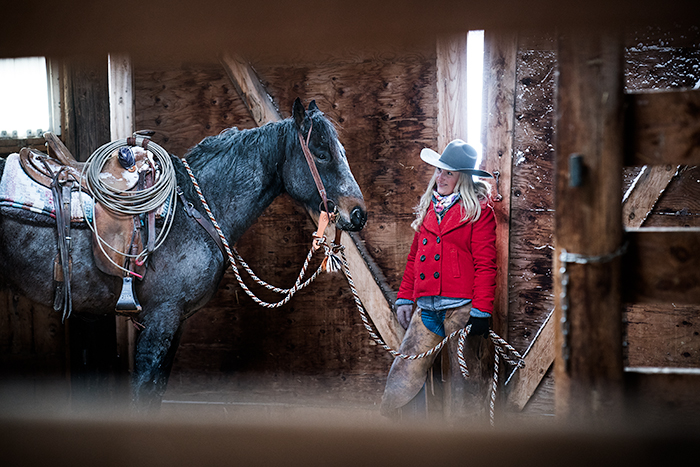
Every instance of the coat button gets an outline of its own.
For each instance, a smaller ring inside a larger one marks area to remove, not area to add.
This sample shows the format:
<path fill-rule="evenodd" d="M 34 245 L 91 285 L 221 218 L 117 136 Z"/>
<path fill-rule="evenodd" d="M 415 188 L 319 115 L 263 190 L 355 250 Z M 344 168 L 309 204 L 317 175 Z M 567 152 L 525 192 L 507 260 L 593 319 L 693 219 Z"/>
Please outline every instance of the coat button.
<path fill-rule="evenodd" d="M 424 238 L 422 241 L 423 245 L 426 245 L 427 243 L 427 238 Z"/>
<path fill-rule="evenodd" d="M 426 258 L 426 256 L 425 255 L 421 255 L 420 260 L 422 262 L 424 262 Z"/>
<path fill-rule="evenodd" d="M 440 237 L 437 237 L 436 240 L 437 243 L 439 244 L 441 241 Z"/>
<path fill-rule="evenodd" d="M 440 275 L 439 272 L 435 272 L 434 274 L 434 278 L 438 279 Z"/>
<path fill-rule="evenodd" d="M 440 255 L 438 254 L 436 254 L 435 257 L 434 257 L 436 261 L 439 261 L 440 257 Z"/>
<path fill-rule="evenodd" d="M 421 280 L 424 280 L 425 279 L 425 275 L 426 274 L 422 273 L 420 275 Z"/>

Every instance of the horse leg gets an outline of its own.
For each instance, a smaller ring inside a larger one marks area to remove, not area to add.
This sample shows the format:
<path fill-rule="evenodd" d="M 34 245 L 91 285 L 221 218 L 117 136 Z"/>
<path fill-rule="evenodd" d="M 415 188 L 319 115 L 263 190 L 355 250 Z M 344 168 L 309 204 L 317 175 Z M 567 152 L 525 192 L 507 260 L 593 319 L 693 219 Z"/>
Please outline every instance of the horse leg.
<path fill-rule="evenodd" d="M 166 389 L 169 376 L 181 336 L 183 327 L 179 319 L 179 315 L 171 310 L 170 312 L 152 313 L 148 315 L 144 321 L 145 328 L 141 331 L 138 338 L 135 356 L 135 369 L 132 381 L 132 392 L 133 402 L 136 409 L 148 411 L 159 409 Z"/>

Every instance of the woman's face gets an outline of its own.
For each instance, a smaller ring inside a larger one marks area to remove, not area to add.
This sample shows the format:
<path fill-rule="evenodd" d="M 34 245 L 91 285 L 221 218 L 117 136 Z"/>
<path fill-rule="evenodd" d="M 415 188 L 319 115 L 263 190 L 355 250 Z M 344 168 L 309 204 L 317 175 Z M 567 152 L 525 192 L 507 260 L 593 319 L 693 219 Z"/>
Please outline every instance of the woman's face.
<path fill-rule="evenodd" d="M 437 168 L 438 175 L 436 181 L 436 191 L 442 196 L 448 195 L 453 193 L 456 184 L 459 177 L 459 172 L 454 172 Z"/>

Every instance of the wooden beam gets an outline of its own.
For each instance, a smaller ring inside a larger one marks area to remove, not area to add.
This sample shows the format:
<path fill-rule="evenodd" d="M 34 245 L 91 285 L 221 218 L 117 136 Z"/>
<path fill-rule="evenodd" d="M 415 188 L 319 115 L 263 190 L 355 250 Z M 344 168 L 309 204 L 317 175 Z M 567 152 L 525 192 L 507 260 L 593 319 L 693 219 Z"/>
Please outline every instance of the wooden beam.
<path fill-rule="evenodd" d="M 539 384 L 553 363 L 555 356 L 555 347 L 554 343 L 556 331 L 555 321 L 552 312 L 535 337 L 532 343 L 523 356 L 525 366 L 513 371 L 512 375 L 506 383 L 507 393 L 507 404 L 510 409 L 521 411 L 533 395 Z"/>
<path fill-rule="evenodd" d="M 641 228 L 627 231 L 629 246 L 623 262 L 623 270 L 625 301 L 629 303 L 653 303 L 700 304 L 700 228 Z"/>
<path fill-rule="evenodd" d="M 341 242 L 346 248 L 346 254 L 349 266 L 361 300 L 364 306 L 383 340 L 394 349 L 398 349 L 405 332 L 398 322 L 392 309 L 389 295 L 391 295 L 383 275 L 364 248 L 346 233 L 341 236 Z M 282 118 L 274 106 L 273 101 L 250 65 L 244 59 L 225 53 L 220 60 L 257 124 L 261 125 L 271 121 L 278 121 Z M 312 216 L 313 222 L 318 223 L 318 216 Z"/>
<path fill-rule="evenodd" d="M 126 54 L 108 54 L 108 80 L 110 127 L 110 134 L 113 141 L 132 136 L 134 130 L 135 114 L 133 76 L 133 70 L 130 57 Z M 136 343 L 136 335 L 135 330 L 128 317 L 122 316 L 116 316 L 116 332 L 117 350 L 121 367 L 131 373 L 134 369 L 134 359 Z"/>
<path fill-rule="evenodd" d="M 389 304 L 394 302 L 386 299 L 386 281 L 383 275 L 372 259 L 367 257 L 368 253 L 360 243 L 358 236 L 343 232 L 341 236 L 341 243 L 345 248 L 346 257 L 358 295 L 378 332 L 387 345 L 398 350 L 404 335 L 405 331 L 398 321 Z M 374 264 L 374 269 L 368 266 Z"/>
<path fill-rule="evenodd" d="M 468 32 L 447 36 L 438 36 L 436 43 L 436 52 L 438 111 L 438 128 L 437 132 L 438 144 L 437 152 L 442 152 L 449 142 L 456 139 L 468 140 L 468 123 L 467 60 L 467 44 Z"/>
<path fill-rule="evenodd" d="M 517 34 L 489 31 L 484 32 L 484 71 L 483 112 L 484 132 L 482 138 L 484 145 L 483 157 L 485 169 L 498 177 L 492 182 L 494 191 L 494 206 L 497 223 L 497 264 L 498 268 L 496 294 L 494 305 L 494 331 L 507 340 L 509 304 L 508 300 L 510 252 L 509 245 L 511 205 L 510 199 L 513 150 L 515 101 L 517 45 Z"/>
<path fill-rule="evenodd" d="M 625 228 L 637 228 L 642 226 L 663 193 L 666 189 L 673 178 L 681 172 L 681 166 L 665 165 L 663 166 L 644 166 L 628 191 L 623 198 L 623 221 Z"/>
<path fill-rule="evenodd" d="M 555 306 L 556 337 L 555 382 L 555 407 L 557 415 L 563 419 L 604 420 L 621 413 L 623 372 L 621 338 L 621 318 L 620 259 L 617 254 L 622 242 L 621 206 L 620 199 L 622 176 L 623 142 L 623 50 L 621 38 L 615 33 L 570 31 L 558 37 L 558 57 L 559 73 L 556 94 L 555 197 L 555 259 L 553 271 Z M 573 262 L 573 258 L 579 258 L 581 263 Z"/>
<path fill-rule="evenodd" d="M 626 139 L 625 164 L 629 166 L 650 164 L 651 165 L 696 165 L 700 163 L 700 90 L 636 93 L 626 95 Z"/>
<path fill-rule="evenodd" d="M 243 101 L 248 108 L 252 117 L 258 126 L 261 126 L 268 122 L 281 121 L 281 117 L 271 98 L 253 69 L 243 58 L 229 53 L 225 53 L 220 57 L 220 61 Z"/>

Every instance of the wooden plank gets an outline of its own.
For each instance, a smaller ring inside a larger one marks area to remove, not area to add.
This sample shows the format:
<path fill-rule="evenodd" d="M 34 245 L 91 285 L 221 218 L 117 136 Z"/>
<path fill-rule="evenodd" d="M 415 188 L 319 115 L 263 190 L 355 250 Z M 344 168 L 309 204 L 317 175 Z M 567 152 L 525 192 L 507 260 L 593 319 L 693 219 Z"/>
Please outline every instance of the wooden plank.
<path fill-rule="evenodd" d="M 236 89 L 248 108 L 257 126 L 261 126 L 268 122 L 272 122 L 281 120 L 280 115 L 271 98 L 253 69 L 243 58 L 227 53 L 223 53 L 220 59 L 222 65 L 236 87 Z"/>
<path fill-rule="evenodd" d="M 132 136 L 134 130 L 135 114 L 133 80 L 133 68 L 129 54 L 109 54 L 108 59 L 108 76 L 110 123 L 110 136 L 113 141 Z M 127 316 L 116 316 L 116 334 L 118 361 L 122 370 L 131 374 L 134 369 L 134 360 L 136 341 L 135 329 Z"/>
<path fill-rule="evenodd" d="M 626 328 L 625 338 L 626 360 L 625 364 L 629 367 L 657 367 L 700 368 L 700 322 L 697 315 L 700 310 L 700 304 L 684 305 L 672 303 L 664 304 L 628 304 L 625 308 L 624 320 Z"/>
<path fill-rule="evenodd" d="M 626 115 L 626 165 L 657 165 L 672 164 L 695 165 L 700 164 L 700 90 L 653 92 L 627 94 L 625 98 L 627 110 Z"/>
<path fill-rule="evenodd" d="M 625 301 L 629 303 L 651 303 L 700 304 L 700 228 L 644 228 L 628 230 L 627 235 L 629 243 L 628 251 L 624 258 L 623 270 Z"/>
<path fill-rule="evenodd" d="M 363 257 L 354 241 L 346 233 L 342 237 L 341 243 L 345 246 L 350 270 L 362 301 L 383 340 L 394 349 L 398 349 L 404 332 L 397 320 L 391 306 L 377 281 L 377 274 L 381 272 L 375 267 L 374 275 L 364 258 L 370 259 L 367 253 Z M 273 101 L 251 67 L 246 62 L 239 58 L 224 53 L 221 60 L 229 76 L 236 86 L 256 123 L 260 125 L 270 121 L 279 121 L 281 117 L 272 103 Z M 316 224 L 318 216 L 312 216 Z"/>
<path fill-rule="evenodd" d="M 608 417 L 620 413 L 622 398 L 622 372 L 620 274 L 620 259 L 613 254 L 621 247 L 622 235 L 620 195 L 621 191 L 623 146 L 623 49 L 618 34 L 572 31 L 558 38 L 559 70 L 556 109 L 555 250 L 554 277 L 556 315 L 556 340 L 555 379 L 557 383 L 555 402 L 557 415 L 569 420 Z M 576 254 L 584 260 L 583 264 L 562 261 L 563 252 Z M 570 164 L 571 155 L 579 155 L 582 167 L 578 174 Z M 588 258 L 611 256 L 604 261 L 592 262 Z"/>
<path fill-rule="evenodd" d="M 513 160 L 513 137 L 516 76 L 517 34 L 485 31 L 484 36 L 484 90 L 483 111 L 484 131 L 484 151 L 483 156 L 486 170 L 498 175 L 498 179 L 492 182 L 496 193 L 494 206 L 497 223 L 497 261 L 498 271 L 496 281 L 496 296 L 494 304 L 494 331 L 507 340 L 507 327 L 509 310 L 508 293 L 508 277 L 510 257 L 509 245 L 511 197 L 511 176 Z"/>
<path fill-rule="evenodd" d="M 515 371 L 510 379 L 511 386 L 506 382 L 508 388 L 507 399 L 508 406 L 512 409 L 521 411 L 525 406 L 532 396 L 554 361 L 555 353 L 555 323 L 552 312 L 543 326 L 535 337 L 530 347 L 523 355 L 525 366 Z"/>
<path fill-rule="evenodd" d="M 623 198 L 622 208 L 623 214 L 623 222 L 626 228 L 634 228 L 641 227 L 664 192 L 673 178 L 680 173 L 681 166 L 663 165 L 665 166 L 644 166 L 632 185 Z"/>
<path fill-rule="evenodd" d="M 441 153 L 450 141 L 458 138 L 468 142 L 468 103 L 467 80 L 467 42 L 468 32 L 447 36 L 442 35 L 438 36 L 436 43 L 437 59 L 436 57 L 437 73 L 438 119 L 437 135 L 438 139 L 438 147 L 434 149 Z"/>
<path fill-rule="evenodd" d="M 85 161 L 100 146 L 110 141 L 109 100 L 107 62 L 104 55 L 97 56 L 73 57 L 62 62 L 61 75 L 64 79 L 62 89 L 62 100 L 64 104 L 64 117 L 62 121 L 62 136 L 65 144 L 78 161 Z"/>
<path fill-rule="evenodd" d="M 357 237 L 344 232 L 341 236 L 341 243 L 345 248 L 345 252 L 348 264 L 359 298 L 377 330 L 385 343 L 394 349 L 398 350 L 404 335 L 405 331 L 398 321 L 395 314 L 392 310 L 390 303 L 380 285 L 383 281 L 373 275 L 368 268 L 366 252 L 362 252 L 357 243 Z M 375 274 L 381 271 L 376 267 Z"/>

